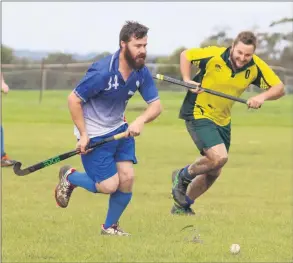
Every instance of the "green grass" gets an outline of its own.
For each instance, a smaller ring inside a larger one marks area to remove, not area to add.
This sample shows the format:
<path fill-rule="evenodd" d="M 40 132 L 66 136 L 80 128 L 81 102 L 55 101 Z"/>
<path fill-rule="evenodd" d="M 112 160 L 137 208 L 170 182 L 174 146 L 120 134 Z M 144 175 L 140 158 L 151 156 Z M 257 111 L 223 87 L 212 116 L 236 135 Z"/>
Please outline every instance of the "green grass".
<path fill-rule="evenodd" d="M 184 123 L 176 117 L 185 93 L 174 93 L 160 92 L 165 111 L 154 123 L 146 125 L 142 135 L 136 139 L 139 165 L 135 166 L 136 176 L 133 200 L 121 219 L 121 226 L 132 234 L 130 238 L 108 237 L 100 236 L 100 225 L 104 220 L 107 210 L 108 196 L 91 194 L 82 189 L 75 190 L 68 209 L 56 208 L 54 193 L 59 168 L 67 162 L 79 169 L 83 169 L 78 156 L 24 177 L 15 176 L 11 168 L 2 168 L 2 262 L 197 262 L 292 262 L 292 97 L 285 97 L 279 101 L 267 102 L 259 111 L 247 110 L 244 105 L 236 104 L 233 110 L 232 145 L 230 152 L 230 158 L 219 179 L 212 188 L 197 200 L 194 208 L 198 214 L 194 217 L 174 217 L 169 214 L 172 203 L 170 196 L 171 181 L 170 176 L 172 170 L 191 162 L 198 156 L 198 152 L 185 129 Z M 38 103 L 38 91 L 12 91 L 3 100 L 3 117 L 6 151 L 13 157 L 22 161 L 25 167 L 76 147 L 73 128 L 67 108 L 67 91 L 46 91 L 42 104 Z M 127 117 L 130 122 L 144 109 L 145 105 L 139 96 L 135 96 L 129 104 Z M 188 232 L 180 232 L 182 227 L 192 224 L 201 235 L 202 244 L 191 243 L 184 240 Z M 229 247 L 233 242 L 241 245 L 241 253 L 233 256 L 229 252 Z"/>

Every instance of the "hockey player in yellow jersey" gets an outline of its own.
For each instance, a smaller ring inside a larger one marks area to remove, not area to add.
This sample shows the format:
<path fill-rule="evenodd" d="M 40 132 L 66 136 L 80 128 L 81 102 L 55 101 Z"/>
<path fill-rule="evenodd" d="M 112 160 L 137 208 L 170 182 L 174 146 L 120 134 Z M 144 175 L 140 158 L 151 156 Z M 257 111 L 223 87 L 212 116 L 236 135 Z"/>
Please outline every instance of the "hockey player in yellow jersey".
<path fill-rule="evenodd" d="M 228 153 L 230 145 L 231 123 L 231 111 L 234 101 L 203 92 L 199 89 L 189 89 L 182 104 L 180 112 L 180 118 L 185 120 L 186 127 L 192 139 L 199 150 L 202 156 L 193 163 L 172 173 L 172 193 L 174 201 L 174 205 L 171 210 L 171 214 L 186 214 L 190 215 L 194 214 L 191 206 L 197 198 L 205 192 L 215 181 L 219 177 L 222 167 L 228 162 Z M 248 107 L 256 109 L 260 108 L 265 101 L 278 99 L 284 95 L 284 86 L 280 79 L 264 61 L 254 54 L 257 40 L 254 34 L 248 31 L 240 32 L 230 48 L 212 46 L 204 48 L 194 48 L 183 51 L 180 56 L 180 68 L 183 80 L 189 83 L 199 85 L 205 88 L 214 90 L 238 97 L 247 89 L 250 84 L 254 84 L 263 90 L 261 93 L 248 99 L 247 103 Z M 191 69 L 192 65 L 196 65 L 199 69 L 195 77 L 191 81 Z"/>

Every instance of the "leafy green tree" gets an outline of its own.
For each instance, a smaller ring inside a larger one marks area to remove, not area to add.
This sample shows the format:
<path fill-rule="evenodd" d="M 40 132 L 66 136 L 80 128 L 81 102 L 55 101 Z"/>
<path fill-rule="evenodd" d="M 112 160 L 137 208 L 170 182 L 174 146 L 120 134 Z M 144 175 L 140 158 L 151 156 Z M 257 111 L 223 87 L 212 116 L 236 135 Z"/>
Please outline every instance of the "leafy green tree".
<path fill-rule="evenodd" d="M 224 30 L 222 30 L 212 35 L 204 40 L 200 45 L 201 47 L 214 46 L 221 46 L 228 47 L 232 45 L 233 39 L 233 38 L 228 37 L 227 32 Z"/>
<path fill-rule="evenodd" d="M 281 38 L 282 40 L 287 42 L 287 46 L 284 47 L 280 53 L 280 55 L 279 64 L 283 66 L 284 67 L 291 68 L 292 70 L 293 52 L 293 33 L 292 31 L 290 32 L 281 34 Z M 293 18 L 283 18 L 277 21 L 273 21 L 270 25 L 270 27 L 274 27 L 281 24 L 290 23 L 293 27 Z"/>
<path fill-rule="evenodd" d="M 183 47 L 179 47 L 181 48 L 178 48 L 169 56 L 160 57 L 156 59 L 156 63 L 159 64 L 166 64 L 163 66 L 158 66 L 157 71 L 158 72 L 161 74 L 170 75 L 168 76 L 176 77 L 180 77 L 180 70 L 179 66 L 180 60 L 180 54 L 187 48 Z"/>
<path fill-rule="evenodd" d="M 73 63 L 77 61 L 74 59 L 72 54 L 68 54 L 60 52 L 55 52 L 57 53 L 52 53 L 48 54 L 48 55 L 44 60 L 45 63 L 48 64 L 64 64 Z"/>
<path fill-rule="evenodd" d="M 110 52 L 106 51 L 104 52 L 103 52 L 99 54 L 92 59 L 90 60 L 93 61 L 97 61 L 111 54 Z"/>
<path fill-rule="evenodd" d="M 1 63 L 4 64 L 8 64 L 12 63 L 12 62 L 14 59 L 13 49 L 5 45 L 1 44 Z"/>

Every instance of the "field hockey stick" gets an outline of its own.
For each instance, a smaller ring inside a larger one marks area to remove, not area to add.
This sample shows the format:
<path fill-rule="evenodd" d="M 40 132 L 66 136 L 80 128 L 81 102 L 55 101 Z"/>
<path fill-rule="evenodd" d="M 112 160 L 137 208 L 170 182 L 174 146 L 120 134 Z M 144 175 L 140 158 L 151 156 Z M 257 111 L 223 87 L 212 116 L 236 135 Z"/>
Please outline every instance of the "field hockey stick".
<path fill-rule="evenodd" d="M 239 102 L 245 104 L 247 104 L 247 100 L 246 100 L 236 97 L 220 92 L 208 89 L 191 84 L 174 78 L 159 74 L 155 74 L 157 75 L 153 75 L 153 78 L 160 80 L 161 80 L 174 84 L 182 86 L 188 88 L 192 89 L 199 88 L 205 92 L 211 94 L 228 99 Z"/>
<path fill-rule="evenodd" d="M 17 161 L 14 165 L 13 169 L 15 174 L 19 176 L 24 176 L 49 166 L 57 163 L 63 160 L 67 159 L 80 153 L 80 151 L 78 150 L 73 150 L 48 159 L 28 167 L 24 169 L 21 169 L 22 163 Z M 109 142 L 121 139 L 126 137 L 127 133 L 123 132 L 118 134 L 104 139 L 100 141 L 88 146 L 87 149 L 93 149 L 102 145 L 108 142 Z"/>

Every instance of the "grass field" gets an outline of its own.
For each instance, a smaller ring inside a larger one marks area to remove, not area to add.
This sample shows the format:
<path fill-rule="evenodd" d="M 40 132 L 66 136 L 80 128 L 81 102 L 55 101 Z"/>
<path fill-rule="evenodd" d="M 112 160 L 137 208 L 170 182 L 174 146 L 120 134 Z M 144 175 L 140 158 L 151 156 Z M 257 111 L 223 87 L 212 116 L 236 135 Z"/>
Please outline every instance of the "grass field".
<path fill-rule="evenodd" d="M 83 168 L 77 156 L 24 177 L 16 177 L 11 168 L 2 168 L 2 262 L 199 262 L 292 262 L 292 130 L 292 97 L 285 97 L 279 101 L 267 102 L 259 111 L 247 110 L 245 106 L 240 104 L 235 105 L 233 113 L 232 144 L 229 161 L 220 178 L 210 190 L 198 199 L 193 207 L 197 213 L 194 217 L 171 216 L 169 212 L 172 204 L 170 197 L 171 171 L 193 161 L 199 155 L 185 129 L 184 123 L 176 117 L 185 93 L 173 93 L 161 92 L 161 97 L 165 110 L 158 120 L 151 124 L 146 125 L 142 135 L 136 139 L 139 164 L 135 167 L 136 177 L 133 200 L 121 219 L 121 226 L 133 235 L 128 238 L 110 237 L 100 236 L 100 226 L 103 222 L 107 211 L 108 196 L 91 194 L 82 189 L 75 190 L 68 208 L 64 209 L 57 208 L 53 196 L 59 168 L 67 162 L 79 169 Z M 23 168 L 63 152 L 68 151 L 75 148 L 75 140 L 66 100 L 68 91 L 46 91 L 42 104 L 38 103 L 38 91 L 12 91 L 2 99 L 6 151 L 13 157 L 23 162 Z M 130 122 L 144 109 L 144 104 L 138 95 L 130 101 L 127 117 Z M 187 225 L 194 225 L 204 243 L 192 243 L 185 240 L 189 232 L 180 230 Z M 241 244 L 241 252 L 237 255 L 230 255 L 229 246 L 233 243 Z"/>

